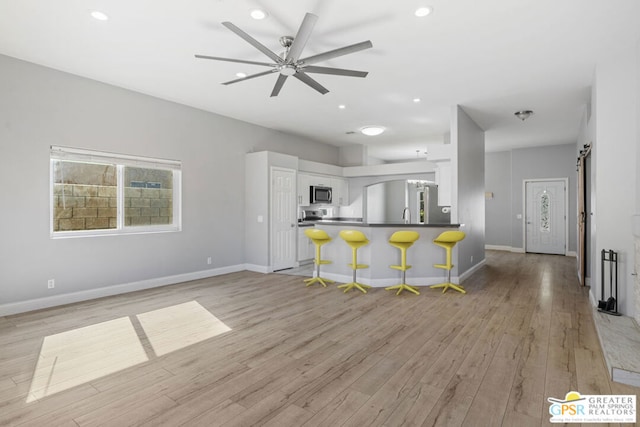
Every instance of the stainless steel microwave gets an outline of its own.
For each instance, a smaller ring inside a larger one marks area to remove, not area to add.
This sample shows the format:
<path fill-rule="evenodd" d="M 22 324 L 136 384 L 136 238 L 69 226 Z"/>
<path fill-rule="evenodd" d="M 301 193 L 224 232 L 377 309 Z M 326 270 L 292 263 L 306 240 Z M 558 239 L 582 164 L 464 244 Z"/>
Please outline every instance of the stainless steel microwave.
<path fill-rule="evenodd" d="M 314 204 L 321 204 L 319 203 L 328 204 L 332 204 L 332 188 L 330 187 L 314 186 L 310 186 L 310 202 Z"/>

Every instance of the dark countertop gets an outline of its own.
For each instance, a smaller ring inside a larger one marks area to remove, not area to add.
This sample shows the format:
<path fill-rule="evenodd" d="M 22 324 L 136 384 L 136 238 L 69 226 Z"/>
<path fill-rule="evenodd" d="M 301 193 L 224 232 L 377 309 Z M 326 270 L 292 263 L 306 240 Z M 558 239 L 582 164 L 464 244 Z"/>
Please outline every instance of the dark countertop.
<path fill-rule="evenodd" d="M 329 220 L 318 220 L 316 221 L 305 221 L 298 223 L 299 227 L 311 226 L 316 224 L 327 225 L 350 226 L 373 227 L 389 227 L 412 228 L 456 228 L 460 226 L 460 224 L 451 224 L 447 223 L 443 224 L 406 224 L 402 222 L 374 223 L 367 223 L 359 221 Z"/>

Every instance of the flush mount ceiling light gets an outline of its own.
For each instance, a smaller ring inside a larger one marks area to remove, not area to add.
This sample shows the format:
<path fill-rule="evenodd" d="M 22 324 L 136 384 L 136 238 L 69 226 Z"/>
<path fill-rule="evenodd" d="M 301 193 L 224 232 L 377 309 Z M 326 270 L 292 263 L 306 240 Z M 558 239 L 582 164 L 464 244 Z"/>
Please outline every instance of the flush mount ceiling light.
<path fill-rule="evenodd" d="M 415 103 L 420 103 L 421 101 L 421 99 L 419 98 L 414 98 L 413 101 Z"/>
<path fill-rule="evenodd" d="M 267 12 L 261 9 L 253 9 L 252 11 L 251 9 L 250 15 L 253 19 L 257 20 L 261 20 L 266 18 L 268 16 Z"/>
<path fill-rule="evenodd" d="M 420 17 L 424 17 L 432 13 L 433 12 L 433 8 L 429 6 L 424 6 L 426 7 L 421 7 L 419 8 L 414 12 L 415 16 Z"/>
<path fill-rule="evenodd" d="M 92 11 L 91 14 L 92 17 L 97 20 L 104 21 L 108 20 L 109 18 L 105 13 L 98 11 Z"/>
<path fill-rule="evenodd" d="M 246 77 L 247 75 L 248 74 L 241 72 L 239 72 L 235 74 L 237 77 L 242 78 Z"/>
<path fill-rule="evenodd" d="M 364 127 L 360 130 L 362 134 L 369 136 L 376 136 L 382 134 L 385 130 L 385 128 L 380 126 L 366 126 L 368 127 Z"/>
<path fill-rule="evenodd" d="M 346 105 L 342 104 L 337 107 L 340 109 L 346 109 Z"/>
<path fill-rule="evenodd" d="M 531 110 L 522 110 L 514 113 L 514 115 L 518 118 L 523 121 L 527 119 L 533 115 L 535 113 Z"/>

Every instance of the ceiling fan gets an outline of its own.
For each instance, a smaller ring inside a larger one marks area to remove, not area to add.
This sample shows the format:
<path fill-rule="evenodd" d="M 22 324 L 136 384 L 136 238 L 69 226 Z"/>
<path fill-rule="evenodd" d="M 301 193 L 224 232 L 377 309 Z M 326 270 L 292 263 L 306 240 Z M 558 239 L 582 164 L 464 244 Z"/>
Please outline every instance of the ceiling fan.
<path fill-rule="evenodd" d="M 271 97 L 277 96 L 288 77 L 293 76 L 322 94 L 327 94 L 328 90 L 307 74 L 310 73 L 326 74 L 365 78 L 369 72 L 311 65 L 316 63 L 359 51 L 373 47 L 371 41 L 366 41 L 300 59 L 300 56 L 318 19 L 316 15 L 307 12 L 295 37 L 283 36 L 278 40 L 285 49 L 281 57 L 245 32 L 230 22 L 221 23 L 271 59 L 274 63 L 260 62 L 195 54 L 195 58 L 241 63 L 271 67 L 270 70 L 250 75 L 223 83 L 221 84 L 227 85 L 274 73 L 280 73 L 271 93 Z"/>

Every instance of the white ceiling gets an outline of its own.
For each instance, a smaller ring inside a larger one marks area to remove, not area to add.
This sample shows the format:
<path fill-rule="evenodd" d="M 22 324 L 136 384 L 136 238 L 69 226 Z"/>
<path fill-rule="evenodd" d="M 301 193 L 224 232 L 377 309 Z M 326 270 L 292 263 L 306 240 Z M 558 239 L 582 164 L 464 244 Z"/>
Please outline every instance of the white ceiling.
<path fill-rule="evenodd" d="M 459 103 L 485 131 L 488 152 L 527 146 L 575 143 L 581 116 L 588 101 L 596 62 L 618 49 L 631 47 L 640 37 L 640 6 L 638 0 L 423 0 L 183 0 L 19 0 L 0 0 L 0 53 L 216 113 L 339 146 L 354 143 L 367 145 L 370 155 L 387 160 L 412 159 L 430 143 L 443 142 L 448 131 L 450 108 Z M 373 48 L 314 65 L 370 71 L 366 79 L 316 74 L 312 76 L 331 91 L 323 96 L 296 79 L 288 79 L 278 97 L 269 97 L 277 75 L 273 74 L 226 86 L 219 83 L 234 79 L 237 72 L 255 73 L 268 70 L 260 66 L 194 59 L 194 53 L 269 63 L 269 59 L 220 23 L 230 21 L 274 51 L 280 52 L 279 36 L 294 35 L 307 11 L 320 17 L 301 57 L 371 39 Z M 388 131 L 374 138 L 348 132 L 373 124 L 385 126 Z M 268 19 L 253 21 L 248 12 L 257 6 L 269 12 Z M 412 12 L 421 5 L 433 6 L 433 14 L 417 19 Z M 523 122 L 513 116 L 515 110 L 534 109 L 535 115 Z M 104 23 L 89 17 L 92 10 L 101 10 L 111 18 Z"/>

